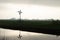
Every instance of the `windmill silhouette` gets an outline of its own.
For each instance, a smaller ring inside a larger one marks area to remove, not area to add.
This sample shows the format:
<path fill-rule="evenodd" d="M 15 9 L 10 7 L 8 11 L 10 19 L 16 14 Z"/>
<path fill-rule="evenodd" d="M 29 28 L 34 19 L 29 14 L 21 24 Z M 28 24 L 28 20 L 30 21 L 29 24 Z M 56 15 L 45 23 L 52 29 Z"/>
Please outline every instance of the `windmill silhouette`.
<path fill-rule="evenodd" d="M 21 10 L 19 11 L 18 12 L 20 16 L 20 22 L 21 20 L 21 15 L 22 11 Z M 21 37 L 21 32 L 19 30 L 19 34 L 18 38 L 21 39 L 22 35 Z"/>
<path fill-rule="evenodd" d="M 21 15 L 22 11 L 21 10 L 19 11 L 18 12 L 20 16 L 20 21 L 21 19 Z"/>

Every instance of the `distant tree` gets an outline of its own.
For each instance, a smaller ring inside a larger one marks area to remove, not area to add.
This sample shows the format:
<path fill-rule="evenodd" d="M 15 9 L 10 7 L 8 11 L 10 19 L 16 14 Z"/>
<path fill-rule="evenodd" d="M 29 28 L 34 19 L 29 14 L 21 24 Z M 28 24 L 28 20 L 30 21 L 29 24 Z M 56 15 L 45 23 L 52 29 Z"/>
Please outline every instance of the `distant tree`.
<path fill-rule="evenodd" d="M 59 25 L 60 23 L 60 21 L 58 20 L 52 20 L 52 24 Z"/>

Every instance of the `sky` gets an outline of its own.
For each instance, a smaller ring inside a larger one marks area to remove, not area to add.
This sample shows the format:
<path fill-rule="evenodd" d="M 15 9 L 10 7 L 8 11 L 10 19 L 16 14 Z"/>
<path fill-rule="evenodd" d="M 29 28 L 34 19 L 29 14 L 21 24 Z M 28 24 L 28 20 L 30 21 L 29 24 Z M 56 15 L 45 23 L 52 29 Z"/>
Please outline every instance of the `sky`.
<path fill-rule="evenodd" d="M 18 12 L 20 9 L 22 11 L 21 15 L 21 19 L 40 19 L 38 20 L 45 19 L 59 19 L 60 21 L 60 0 L 0 0 L 0 19 L 20 19 L 20 16 Z"/>

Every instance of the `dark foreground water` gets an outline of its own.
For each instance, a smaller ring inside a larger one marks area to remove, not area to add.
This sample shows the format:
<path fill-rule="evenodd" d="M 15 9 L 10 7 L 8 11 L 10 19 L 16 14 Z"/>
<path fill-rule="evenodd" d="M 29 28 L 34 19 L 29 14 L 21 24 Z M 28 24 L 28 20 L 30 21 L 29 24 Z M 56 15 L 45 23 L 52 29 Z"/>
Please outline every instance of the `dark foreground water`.
<path fill-rule="evenodd" d="M 22 36 L 22 38 L 20 39 L 18 38 L 19 32 L 19 31 L 15 30 L 16 31 L 12 30 L 4 29 L 0 29 L 0 40 L 60 40 L 60 35 L 58 38 L 56 35 L 52 35 L 39 33 L 34 33 L 30 32 L 20 31 L 20 32 Z"/>

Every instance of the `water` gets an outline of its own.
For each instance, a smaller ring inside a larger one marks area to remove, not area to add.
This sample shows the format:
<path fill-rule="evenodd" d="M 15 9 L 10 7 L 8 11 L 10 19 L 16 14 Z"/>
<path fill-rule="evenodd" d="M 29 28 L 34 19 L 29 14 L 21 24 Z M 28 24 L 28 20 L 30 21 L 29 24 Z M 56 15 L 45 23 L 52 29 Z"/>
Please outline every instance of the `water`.
<path fill-rule="evenodd" d="M 44 34 L 40 33 L 36 33 L 30 32 L 20 31 L 22 36 L 22 38 L 20 39 L 18 38 L 19 32 L 18 30 L 14 30 L 16 31 L 12 30 L 4 29 L 0 29 L 0 40 L 60 40 L 60 36 L 58 37 L 55 35 Z"/>

